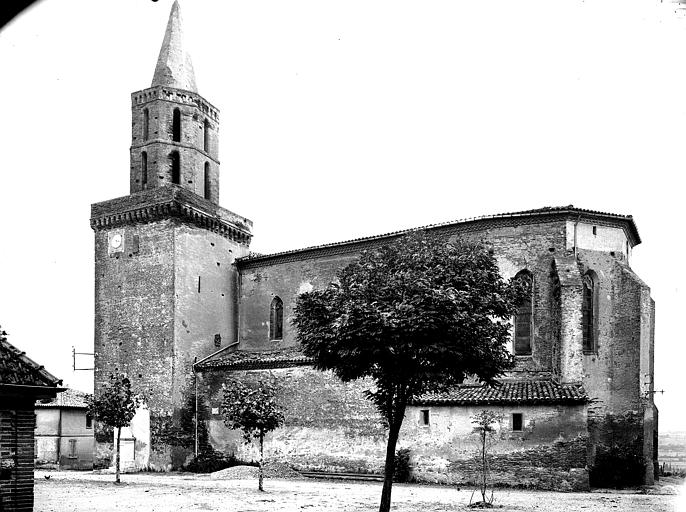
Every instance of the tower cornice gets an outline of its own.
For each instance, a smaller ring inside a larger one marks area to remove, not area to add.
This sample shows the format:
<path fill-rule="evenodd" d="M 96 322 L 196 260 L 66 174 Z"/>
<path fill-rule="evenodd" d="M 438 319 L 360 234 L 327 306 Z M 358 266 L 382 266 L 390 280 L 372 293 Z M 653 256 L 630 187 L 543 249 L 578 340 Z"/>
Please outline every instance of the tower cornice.
<path fill-rule="evenodd" d="M 129 224 L 152 222 L 172 218 L 204 228 L 248 247 L 251 239 L 252 221 L 227 210 L 197 195 L 178 186 L 168 185 L 91 205 L 91 214 L 90 225 L 94 231 L 105 230 Z"/>
<path fill-rule="evenodd" d="M 154 101 L 159 100 L 186 105 L 196 105 L 204 113 L 217 122 L 220 110 L 199 94 L 199 93 L 167 86 L 152 86 L 152 87 L 131 93 L 131 103 L 132 107 L 140 106 Z"/>

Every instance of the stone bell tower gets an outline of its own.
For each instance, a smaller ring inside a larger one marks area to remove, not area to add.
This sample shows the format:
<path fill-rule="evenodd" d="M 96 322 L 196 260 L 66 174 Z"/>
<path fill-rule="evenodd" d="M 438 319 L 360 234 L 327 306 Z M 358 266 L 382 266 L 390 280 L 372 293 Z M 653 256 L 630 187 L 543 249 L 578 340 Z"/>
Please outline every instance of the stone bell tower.
<path fill-rule="evenodd" d="M 95 235 L 95 393 L 99 393 L 111 373 L 126 373 L 137 392 L 144 397 L 150 421 L 149 432 L 136 438 L 136 465 L 160 468 L 179 467 L 193 451 L 195 441 L 193 424 L 194 402 L 193 362 L 237 340 L 237 273 L 233 260 L 248 254 L 252 222 L 219 206 L 218 110 L 198 94 L 192 64 L 183 47 L 179 6 L 173 3 L 151 87 L 132 94 L 132 134 L 129 196 L 92 204 L 90 223 Z"/>
<path fill-rule="evenodd" d="M 132 94 L 132 143 L 130 151 L 131 170 L 130 185 L 131 193 L 167 185 L 174 184 L 191 191 L 214 203 L 219 201 L 218 110 L 198 94 L 191 58 L 183 49 L 181 23 L 178 3 L 174 2 L 150 88 Z"/>

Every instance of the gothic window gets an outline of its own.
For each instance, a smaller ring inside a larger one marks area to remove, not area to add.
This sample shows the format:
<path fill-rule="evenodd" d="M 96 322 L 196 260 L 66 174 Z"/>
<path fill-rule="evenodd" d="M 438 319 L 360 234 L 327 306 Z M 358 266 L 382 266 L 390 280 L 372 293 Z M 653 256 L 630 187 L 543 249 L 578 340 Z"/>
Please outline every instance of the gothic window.
<path fill-rule="evenodd" d="M 283 302 L 277 295 L 272 301 L 270 308 L 270 340 L 281 340 L 283 337 Z"/>
<path fill-rule="evenodd" d="M 143 111 L 143 140 L 145 141 L 149 139 L 149 111 L 146 107 Z"/>
<path fill-rule="evenodd" d="M 179 109 L 175 108 L 173 112 L 172 133 L 172 140 L 175 142 L 181 142 L 181 114 Z"/>
<path fill-rule="evenodd" d="M 145 190 L 147 188 L 148 174 L 148 167 L 147 154 L 144 150 L 141 154 L 141 174 L 142 190 Z"/>
<path fill-rule="evenodd" d="M 514 319 L 514 351 L 515 355 L 531 355 L 531 350 L 533 310 L 533 293 L 534 287 L 533 276 L 528 270 L 522 270 L 514 277 L 523 285 L 525 292 L 525 296 L 517 307 Z"/>
<path fill-rule="evenodd" d="M 582 328 L 583 350 L 586 352 L 592 352 L 596 350 L 595 313 L 597 288 L 595 274 L 593 271 L 589 271 L 583 276 L 582 289 Z"/>
<path fill-rule="evenodd" d="M 172 151 L 169 156 L 171 171 L 172 183 L 176 184 L 180 184 L 180 157 L 178 151 Z"/>
<path fill-rule="evenodd" d="M 210 164 L 206 161 L 204 168 L 204 198 L 209 200 L 211 191 L 210 190 Z"/>
<path fill-rule="evenodd" d="M 207 119 L 206 118 L 204 122 L 203 141 L 204 152 L 209 152 L 209 123 Z"/>

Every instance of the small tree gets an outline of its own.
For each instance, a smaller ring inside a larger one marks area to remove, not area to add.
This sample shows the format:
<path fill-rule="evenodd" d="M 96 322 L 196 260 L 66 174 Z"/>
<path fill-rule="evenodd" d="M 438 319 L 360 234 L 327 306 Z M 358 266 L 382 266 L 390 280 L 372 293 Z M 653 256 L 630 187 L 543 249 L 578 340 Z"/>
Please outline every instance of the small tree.
<path fill-rule="evenodd" d="M 359 260 L 350 264 L 338 274 L 339 282 L 330 284 L 327 288 L 299 295 L 293 321 L 305 354 L 314 358 L 316 369 L 333 371 L 343 382 L 371 377 L 376 389 L 367 391 L 367 396 L 377 407 L 389 428 L 380 512 L 388 512 L 390 508 L 395 451 L 406 408 L 410 401 L 426 393 L 445 391 L 459 383 L 469 374 L 489 384 L 512 365 L 512 357 L 505 348 L 509 337 L 509 321 L 523 292 L 517 284 L 503 282 L 494 258 L 482 245 L 460 241 L 450 242 L 418 233 L 361 253 Z"/>
<path fill-rule="evenodd" d="M 489 472 L 489 468 L 488 453 L 493 441 L 496 430 L 492 425 L 498 423 L 502 420 L 502 415 L 492 411 L 483 410 L 479 413 L 472 416 L 472 423 L 475 425 L 472 432 L 478 435 L 479 455 L 479 462 L 478 481 L 479 487 L 482 497 L 482 501 L 469 505 L 484 508 L 491 508 L 493 500 L 493 492 L 492 491 L 490 500 L 486 500 L 487 487 Z"/>
<path fill-rule="evenodd" d="M 88 401 L 89 414 L 104 424 L 117 429 L 116 443 L 115 478 L 116 483 L 120 483 L 120 446 L 121 428 L 129 426 L 140 404 L 140 398 L 133 393 L 130 380 L 123 374 L 111 374 L 109 383 L 103 384 L 100 394 L 96 396 L 91 396 Z"/>
<path fill-rule="evenodd" d="M 276 399 L 276 387 L 273 383 L 260 380 L 255 385 L 247 385 L 235 380 L 224 386 L 224 397 L 222 405 L 222 413 L 226 425 L 233 429 L 242 429 L 245 442 L 250 442 L 254 439 L 259 440 L 258 490 L 263 491 L 263 483 L 264 439 L 265 435 L 279 427 L 284 422 L 284 416 Z"/>

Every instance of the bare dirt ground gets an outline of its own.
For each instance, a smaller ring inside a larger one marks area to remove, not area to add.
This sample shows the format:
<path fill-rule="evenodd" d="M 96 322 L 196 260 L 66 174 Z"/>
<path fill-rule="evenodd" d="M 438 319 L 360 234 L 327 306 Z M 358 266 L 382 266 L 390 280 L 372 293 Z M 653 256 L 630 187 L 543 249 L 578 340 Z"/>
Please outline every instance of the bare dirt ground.
<path fill-rule="evenodd" d="M 138 473 L 122 475 L 122 484 L 114 485 L 114 475 L 85 472 L 36 472 L 35 490 L 35 512 L 130 511 L 160 512 L 195 511 L 267 512 L 306 511 L 372 512 L 378 510 L 381 488 L 381 483 L 300 479 L 265 479 L 265 492 L 258 492 L 256 479 L 216 480 L 207 475 Z M 635 511 L 640 512 L 686 512 L 686 489 L 681 479 L 663 479 L 659 485 L 648 489 L 647 493 L 611 491 L 596 491 L 589 493 L 566 493 L 496 489 L 494 505 L 498 511 L 595 512 Z M 472 490 L 451 487 L 408 484 L 394 484 L 392 510 L 399 512 L 467 511 Z"/>

